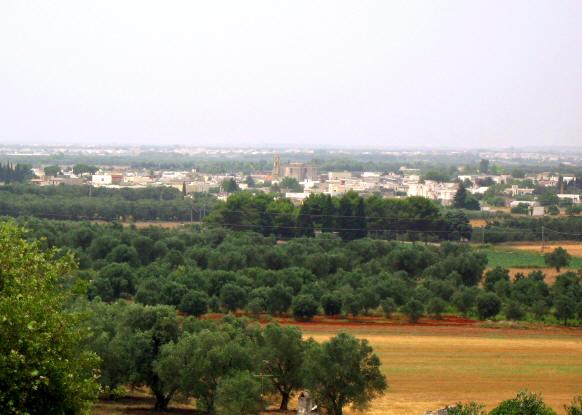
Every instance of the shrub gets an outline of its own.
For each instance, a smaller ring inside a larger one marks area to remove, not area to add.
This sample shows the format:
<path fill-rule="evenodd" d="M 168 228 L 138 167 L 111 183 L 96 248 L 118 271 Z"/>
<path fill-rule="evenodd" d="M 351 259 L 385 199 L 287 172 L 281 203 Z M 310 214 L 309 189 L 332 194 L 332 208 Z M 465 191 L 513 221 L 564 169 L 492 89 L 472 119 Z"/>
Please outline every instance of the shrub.
<path fill-rule="evenodd" d="M 403 307 L 402 311 L 408 316 L 411 323 L 417 323 L 424 311 L 424 307 L 423 303 L 415 299 L 413 299 L 406 303 Z"/>
<path fill-rule="evenodd" d="M 441 319 L 442 318 L 442 314 L 446 307 L 446 305 L 445 301 L 440 298 L 436 297 L 438 298 L 432 298 L 429 302 L 427 308 L 427 309 L 431 316 L 432 316 L 437 319 Z"/>
<path fill-rule="evenodd" d="M 567 415 L 582 415 L 582 396 L 577 396 L 575 397 L 574 397 L 571 404 L 569 405 L 565 405 L 564 407 Z"/>
<path fill-rule="evenodd" d="M 292 308 L 293 314 L 296 320 L 302 321 L 306 321 L 310 320 L 317 314 L 318 306 L 317 302 L 312 295 L 298 295 L 293 301 Z"/>
<path fill-rule="evenodd" d="M 499 312 L 501 308 L 501 301 L 497 295 L 493 293 L 481 293 L 477 298 L 477 311 L 480 319 L 484 320 L 496 316 Z"/>
<path fill-rule="evenodd" d="M 515 398 L 503 401 L 495 408 L 491 411 L 489 415 L 556 415 L 556 411 L 545 405 L 541 396 L 537 394 L 521 390 Z"/>
<path fill-rule="evenodd" d="M 386 318 L 391 318 L 392 314 L 397 310 L 397 305 L 395 301 L 391 298 L 387 298 L 381 302 L 381 306 L 383 311 Z"/>

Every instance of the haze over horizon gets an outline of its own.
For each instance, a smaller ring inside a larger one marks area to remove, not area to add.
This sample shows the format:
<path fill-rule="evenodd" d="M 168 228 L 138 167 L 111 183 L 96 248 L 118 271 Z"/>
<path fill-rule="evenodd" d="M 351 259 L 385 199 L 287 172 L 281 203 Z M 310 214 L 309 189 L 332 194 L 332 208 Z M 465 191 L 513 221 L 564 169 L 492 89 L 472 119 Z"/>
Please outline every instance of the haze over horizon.
<path fill-rule="evenodd" d="M 582 134 L 582 1 L 489 1 L 282 1 L 206 2 L 104 1 L 96 2 L 65 0 L 54 2 L 4 0 L 0 5 L 0 143 L 79 144 L 174 144 L 200 146 L 342 147 L 346 148 L 455 147 L 466 148 L 580 146 Z"/>

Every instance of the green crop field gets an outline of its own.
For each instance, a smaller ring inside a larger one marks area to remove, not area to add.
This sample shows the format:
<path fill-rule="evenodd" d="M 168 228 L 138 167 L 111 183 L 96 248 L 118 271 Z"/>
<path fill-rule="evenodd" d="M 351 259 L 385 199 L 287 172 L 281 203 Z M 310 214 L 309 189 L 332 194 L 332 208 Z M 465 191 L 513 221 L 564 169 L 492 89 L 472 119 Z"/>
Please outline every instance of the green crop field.
<path fill-rule="evenodd" d="M 520 249 L 516 249 L 503 247 L 492 247 L 481 250 L 487 255 L 489 267 L 520 268 L 533 268 L 531 267 L 543 268 L 547 267 L 544 261 L 544 257 L 541 253 L 531 252 Z M 582 258 L 578 257 L 572 257 L 572 260 L 569 266 L 571 268 L 582 268 Z"/>

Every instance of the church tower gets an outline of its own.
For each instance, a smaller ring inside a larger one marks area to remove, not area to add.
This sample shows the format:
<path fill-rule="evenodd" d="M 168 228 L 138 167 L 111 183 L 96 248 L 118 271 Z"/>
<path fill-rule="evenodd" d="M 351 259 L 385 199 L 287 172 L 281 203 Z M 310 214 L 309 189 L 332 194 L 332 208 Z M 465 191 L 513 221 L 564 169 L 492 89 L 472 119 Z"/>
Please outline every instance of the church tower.
<path fill-rule="evenodd" d="M 274 156 L 273 165 L 272 178 L 275 179 L 279 179 L 281 175 L 281 167 L 280 156 L 281 155 L 277 154 Z"/>

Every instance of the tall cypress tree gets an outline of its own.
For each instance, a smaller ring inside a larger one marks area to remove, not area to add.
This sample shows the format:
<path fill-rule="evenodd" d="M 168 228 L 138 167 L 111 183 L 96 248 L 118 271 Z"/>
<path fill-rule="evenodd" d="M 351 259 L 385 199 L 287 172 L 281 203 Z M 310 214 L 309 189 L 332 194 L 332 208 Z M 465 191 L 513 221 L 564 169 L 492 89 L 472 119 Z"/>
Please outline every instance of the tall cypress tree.
<path fill-rule="evenodd" d="M 461 209 L 465 207 L 465 204 L 467 196 L 467 192 L 465 187 L 463 183 L 460 183 L 456 194 L 455 195 L 453 202 L 453 207 Z"/>
<path fill-rule="evenodd" d="M 355 210 L 354 227 L 356 229 L 354 237 L 356 239 L 363 238 L 367 236 L 367 223 L 365 209 L 365 205 L 364 198 L 360 197 L 357 205 Z"/>
<path fill-rule="evenodd" d="M 322 214 L 321 226 L 322 224 L 322 232 L 331 232 L 334 227 L 336 210 L 332 199 L 330 195 L 326 195 L 323 201 Z"/>
<path fill-rule="evenodd" d="M 338 233 L 343 240 L 350 240 L 355 239 L 356 231 L 355 233 L 356 225 L 354 218 L 352 203 L 350 199 L 346 194 L 340 200 L 337 221 Z"/>
<path fill-rule="evenodd" d="M 301 207 L 299 213 L 297 220 L 297 227 L 296 234 L 300 236 L 306 236 L 313 237 L 314 233 L 313 222 L 309 205 L 304 203 Z"/>

